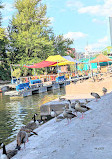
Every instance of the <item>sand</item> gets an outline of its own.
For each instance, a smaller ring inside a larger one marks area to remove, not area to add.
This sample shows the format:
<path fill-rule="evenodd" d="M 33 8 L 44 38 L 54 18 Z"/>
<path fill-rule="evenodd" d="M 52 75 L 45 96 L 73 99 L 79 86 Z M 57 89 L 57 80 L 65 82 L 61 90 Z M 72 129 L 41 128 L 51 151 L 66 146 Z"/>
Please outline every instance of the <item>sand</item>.
<path fill-rule="evenodd" d="M 111 78 L 109 74 L 108 76 L 102 76 L 103 80 L 102 80 L 98 82 L 96 81 L 97 82 L 92 82 L 92 79 L 91 79 L 84 81 L 81 83 L 78 81 L 76 84 L 72 83 L 71 84 L 66 86 L 66 95 L 63 97 L 70 99 L 80 99 L 89 98 L 93 98 L 90 94 L 91 92 L 95 92 L 99 94 L 101 97 L 103 94 L 102 89 L 103 87 L 107 88 L 108 92 L 108 93 L 112 91 L 112 76 Z"/>

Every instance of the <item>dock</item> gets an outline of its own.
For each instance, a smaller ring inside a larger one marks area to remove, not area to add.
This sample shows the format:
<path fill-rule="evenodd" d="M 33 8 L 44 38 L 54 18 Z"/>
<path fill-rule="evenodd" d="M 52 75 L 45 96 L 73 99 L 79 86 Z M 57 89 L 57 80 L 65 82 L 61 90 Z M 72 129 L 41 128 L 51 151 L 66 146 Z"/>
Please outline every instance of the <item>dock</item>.
<path fill-rule="evenodd" d="M 88 76 L 84 76 L 82 77 L 69 79 L 67 80 L 56 82 L 57 81 L 52 81 L 41 83 L 34 84 L 30 85 L 30 88 L 22 90 L 17 91 L 13 89 L 17 88 L 16 87 L 16 85 L 12 84 L 10 84 L 6 86 L 5 85 L 2 89 L 4 88 L 4 95 L 9 95 L 11 97 L 17 96 L 18 97 L 25 97 L 30 96 L 34 94 L 37 94 L 49 91 L 52 91 L 56 89 L 59 89 L 66 86 L 67 84 L 68 86 L 71 82 L 75 82 L 85 80 L 89 78 Z M 10 89 L 11 87 L 11 91 L 9 91 Z"/>

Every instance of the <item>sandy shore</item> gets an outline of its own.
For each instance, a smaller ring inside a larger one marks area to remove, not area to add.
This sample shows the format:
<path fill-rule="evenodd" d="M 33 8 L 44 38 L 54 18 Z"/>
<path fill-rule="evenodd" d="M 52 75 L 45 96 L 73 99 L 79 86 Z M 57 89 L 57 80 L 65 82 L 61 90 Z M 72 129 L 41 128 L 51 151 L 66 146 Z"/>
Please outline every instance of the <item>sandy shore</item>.
<path fill-rule="evenodd" d="M 75 83 L 77 84 L 71 83 L 71 84 L 66 86 L 66 93 L 65 97 L 67 98 L 74 99 L 78 98 L 77 99 L 91 98 L 93 97 L 89 94 L 92 92 L 96 92 L 101 96 L 103 95 L 102 90 L 103 87 L 107 88 L 108 92 L 108 93 L 112 91 L 112 76 L 111 78 L 109 74 L 108 76 L 103 76 L 102 78 L 104 79 L 98 82 L 92 82 L 92 79 L 89 79 L 81 83 L 79 82 Z"/>

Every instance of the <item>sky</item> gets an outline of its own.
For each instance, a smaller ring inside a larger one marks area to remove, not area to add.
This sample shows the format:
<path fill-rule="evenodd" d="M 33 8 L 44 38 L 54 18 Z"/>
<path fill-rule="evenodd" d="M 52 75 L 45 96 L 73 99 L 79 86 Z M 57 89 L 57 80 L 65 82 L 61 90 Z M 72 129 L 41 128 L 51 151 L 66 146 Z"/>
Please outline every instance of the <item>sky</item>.
<path fill-rule="evenodd" d="M 65 38 L 69 38 L 74 40 L 74 44 L 71 46 L 76 49 L 77 52 L 84 51 L 86 47 L 90 51 L 102 51 L 106 46 L 110 46 L 111 42 L 110 41 L 109 18 L 112 14 L 112 0 L 42 0 L 42 4 L 43 3 L 47 5 L 47 12 L 46 16 L 50 18 L 51 22 L 51 26 L 53 30 L 56 35 L 60 35 L 58 34 L 64 35 Z M 2 12 L 3 22 L 2 24 L 5 29 L 8 25 L 13 15 L 15 15 L 14 2 L 14 0 L 2 0 L 2 3 L 5 7 Z"/>

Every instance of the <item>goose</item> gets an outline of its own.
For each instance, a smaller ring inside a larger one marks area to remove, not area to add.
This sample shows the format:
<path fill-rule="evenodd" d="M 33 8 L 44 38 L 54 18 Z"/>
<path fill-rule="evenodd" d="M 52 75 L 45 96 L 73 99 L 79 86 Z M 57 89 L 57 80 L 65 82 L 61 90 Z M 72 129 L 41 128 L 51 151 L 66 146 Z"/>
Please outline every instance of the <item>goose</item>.
<path fill-rule="evenodd" d="M 64 116 L 60 115 L 58 116 L 56 116 L 56 122 L 62 121 L 64 118 Z"/>
<path fill-rule="evenodd" d="M 17 135 L 17 144 L 16 149 L 20 150 L 21 149 L 20 145 L 23 143 L 24 143 L 24 147 L 25 149 L 25 144 L 27 140 L 28 142 L 28 133 L 27 133 L 24 131 L 19 131 Z"/>
<path fill-rule="evenodd" d="M 24 132 L 28 133 L 28 137 L 30 137 L 32 135 L 38 135 L 36 132 L 31 129 L 26 128 L 26 126 L 22 126 L 20 130 L 21 131 L 26 131 Z"/>
<path fill-rule="evenodd" d="M 97 100 L 97 99 L 101 98 L 99 95 L 99 94 L 92 92 L 91 93 L 91 94 L 94 98 L 95 96 L 96 102 Z"/>
<path fill-rule="evenodd" d="M 64 118 L 68 118 L 67 119 L 69 125 L 69 120 L 70 118 L 70 122 L 72 118 L 77 117 L 76 115 L 70 112 L 66 111 L 66 109 L 64 109 L 63 114 Z"/>
<path fill-rule="evenodd" d="M 55 111 L 52 109 L 50 113 L 51 115 L 51 117 L 56 117 L 57 115 L 56 111 Z"/>
<path fill-rule="evenodd" d="M 9 159 L 13 157 L 13 156 L 17 154 L 17 150 L 13 149 L 15 150 L 9 150 L 6 152 L 5 144 L 2 143 L 1 146 L 3 149 L 3 151 L 1 155 L 1 159 Z"/>
<path fill-rule="evenodd" d="M 59 101 L 65 101 L 67 99 L 63 97 L 64 98 L 60 97 L 59 96 Z"/>
<path fill-rule="evenodd" d="M 68 99 L 69 105 L 69 110 L 71 110 L 74 115 L 75 111 L 77 115 L 77 112 L 75 108 L 75 103 L 72 104 L 70 99 L 69 101 Z"/>
<path fill-rule="evenodd" d="M 87 103 L 91 102 L 86 99 L 85 100 L 85 104 L 89 104 Z"/>
<path fill-rule="evenodd" d="M 82 118 L 81 119 L 85 118 L 83 117 L 83 113 L 89 110 L 90 110 L 90 108 L 82 104 L 79 103 L 81 102 L 77 102 L 75 106 L 75 109 L 81 113 L 82 113 Z"/>
<path fill-rule="evenodd" d="M 25 127 L 32 130 L 36 129 L 39 125 L 38 119 L 37 121 L 36 118 L 37 114 L 33 114 L 35 115 L 31 118 L 34 120 L 28 123 L 27 124 Z"/>
<path fill-rule="evenodd" d="M 107 88 L 103 87 L 102 90 L 104 94 L 105 95 L 107 91 Z"/>

